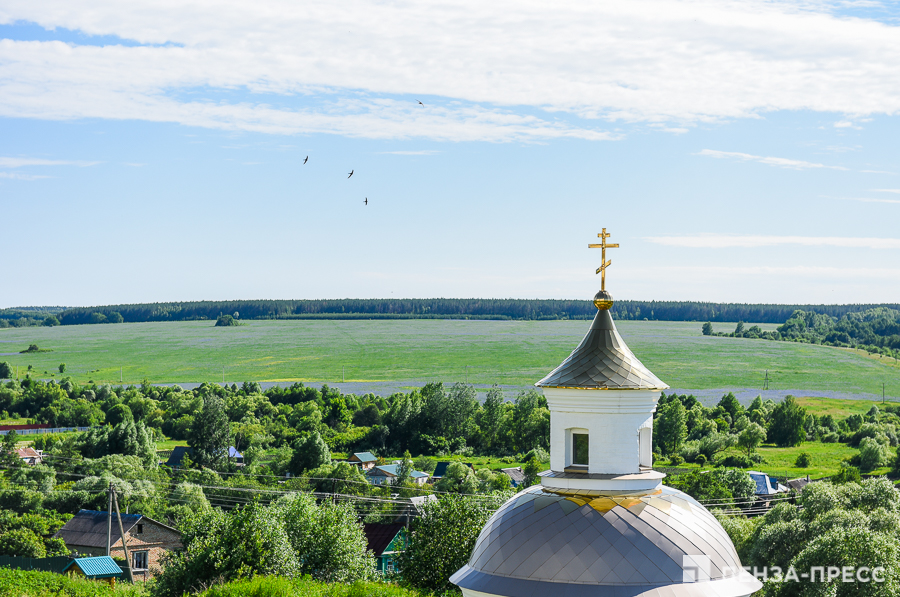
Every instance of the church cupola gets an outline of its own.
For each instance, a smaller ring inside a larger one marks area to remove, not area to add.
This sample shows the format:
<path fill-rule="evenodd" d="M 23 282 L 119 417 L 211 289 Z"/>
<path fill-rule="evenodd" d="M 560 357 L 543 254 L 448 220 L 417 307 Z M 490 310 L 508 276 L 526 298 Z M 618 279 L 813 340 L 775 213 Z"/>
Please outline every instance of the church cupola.
<path fill-rule="evenodd" d="M 605 270 L 612 263 L 606 259 L 606 250 L 619 245 L 605 243 L 609 236 L 605 228 L 599 235 L 601 243 L 588 246 L 602 249 L 601 265 L 596 272 L 602 274 L 601 289 L 594 298 L 597 313 L 584 339 L 565 361 L 535 385 L 543 389 L 551 414 L 551 471 L 542 477 L 542 483 L 552 487 L 591 487 L 625 483 L 635 488 L 657 486 L 664 475 L 652 472 L 652 431 L 653 415 L 662 390 L 669 388 L 638 360 L 618 333 L 610 311 L 614 300 L 605 287 Z"/>
<path fill-rule="evenodd" d="M 588 246 L 602 249 L 601 289 L 593 299 L 598 311 L 584 339 L 565 361 L 535 385 L 543 389 L 551 413 L 550 470 L 540 474 L 540 484 L 524 489 L 501 506 L 483 528 L 468 563 L 450 577 L 466 597 L 529 597 L 560 594 L 577 597 L 617 596 L 622 597 L 747 597 L 763 586 L 743 569 L 731 540 L 714 516 L 692 497 L 661 483 L 665 475 L 652 469 L 652 432 L 653 414 L 662 390 L 669 388 L 636 358 L 619 334 L 610 314 L 613 298 L 605 289 L 606 249 L 619 247 L 605 242 L 609 235 L 603 228 L 601 243 Z"/>

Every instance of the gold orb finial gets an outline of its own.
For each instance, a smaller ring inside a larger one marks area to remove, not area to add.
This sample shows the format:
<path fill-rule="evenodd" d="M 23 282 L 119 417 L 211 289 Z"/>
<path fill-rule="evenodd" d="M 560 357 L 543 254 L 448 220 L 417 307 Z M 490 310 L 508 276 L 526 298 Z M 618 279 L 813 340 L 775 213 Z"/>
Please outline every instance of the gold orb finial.
<path fill-rule="evenodd" d="M 604 290 L 600 290 L 593 298 L 593 302 L 598 310 L 608 310 L 612 307 L 613 303 L 613 298 L 610 293 Z"/>

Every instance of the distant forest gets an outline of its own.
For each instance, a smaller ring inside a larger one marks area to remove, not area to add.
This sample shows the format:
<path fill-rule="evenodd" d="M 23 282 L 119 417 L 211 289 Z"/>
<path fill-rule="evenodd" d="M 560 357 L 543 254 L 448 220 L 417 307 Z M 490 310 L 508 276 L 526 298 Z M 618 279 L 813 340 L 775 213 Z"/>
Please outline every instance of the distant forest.
<path fill-rule="evenodd" d="M 69 308 L 55 307 L 0 309 L 0 327 L 44 325 L 73 325 L 99 323 L 206 320 L 216 320 L 220 315 L 227 314 L 241 320 L 266 319 L 401 319 L 408 318 L 546 320 L 594 318 L 596 310 L 591 301 L 574 300 L 484 299 L 348 299 L 326 300 L 249 300 L 178 302 Z M 660 320 L 667 321 L 784 323 L 798 310 L 839 319 L 848 314 L 880 307 L 900 309 L 900 304 L 807 305 L 750 304 L 679 301 L 637 301 L 621 300 L 615 302 L 612 311 L 615 318 L 621 320 Z"/>

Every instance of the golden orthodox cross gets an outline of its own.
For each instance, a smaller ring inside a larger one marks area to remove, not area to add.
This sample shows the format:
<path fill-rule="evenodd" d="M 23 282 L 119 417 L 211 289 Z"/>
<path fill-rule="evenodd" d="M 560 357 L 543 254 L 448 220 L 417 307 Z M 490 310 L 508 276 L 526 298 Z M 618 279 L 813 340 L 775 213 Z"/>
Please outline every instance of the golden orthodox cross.
<path fill-rule="evenodd" d="M 597 236 L 602 239 L 600 244 L 588 244 L 589 248 L 602 248 L 601 259 L 602 263 L 595 273 L 601 273 L 601 290 L 605 291 L 605 271 L 607 267 L 611 265 L 611 260 L 607 261 L 605 255 L 606 248 L 618 248 L 619 244 L 607 244 L 605 239 L 612 235 L 606 232 L 606 228 L 603 228 L 601 233 Z"/>

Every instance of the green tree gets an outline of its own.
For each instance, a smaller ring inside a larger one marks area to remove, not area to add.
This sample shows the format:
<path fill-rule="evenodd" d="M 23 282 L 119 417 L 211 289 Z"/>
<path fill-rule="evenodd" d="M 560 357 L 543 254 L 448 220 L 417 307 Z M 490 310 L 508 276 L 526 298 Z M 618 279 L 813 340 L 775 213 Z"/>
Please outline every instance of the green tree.
<path fill-rule="evenodd" d="M 51 327 L 60 325 L 58 318 L 52 315 L 47 315 L 42 322 L 43 326 Z"/>
<path fill-rule="evenodd" d="M 447 468 L 444 475 L 435 485 L 435 489 L 442 492 L 452 492 L 466 494 L 472 494 L 478 492 L 478 481 L 474 473 L 470 467 L 460 462 L 452 462 Z"/>
<path fill-rule="evenodd" d="M 14 376 L 14 370 L 9 362 L 4 361 L 0 363 L 0 379 L 12 379 Z"/>
<path fill-rule="evenodd" d="M 319 433 L 315 431 L 303 436 L 294 443 L 293 452 L 289 466 L 289 470 L 293 475 L 298 476 L 309 470 L 315 469 L 331 462 L 331 452 Z"/>
<path fill-rule="evenodd" d="M 404 454 L 403 457 L 397 467 L 397 475 L 393 482 L 393 484 L 400 486 L 404 486 L 411 482 L 412 477 L 411 474 L 413 470 L 413 463 L 408 449 Z"/>
<path fill-rule="evenodd" d="M 299 565 L 281 520 L 261 504 L 254 503 L 233 509 L 227 515 L 214 509 L 201 513 L 184 521 L 181 528 L 184 551 L 169 553 L 164 559 L 163 572 L 156 578 L 155 595 L 162 597 L 177 597 L 200 590 L 214 583 L 264 575 L 296 576 L 299 572 Z"/>
<path fill-rule="evenodd" d="M 309 493 L 294 493 L 281 498 L 273 505 L 272 510 L 284 528 L 296 558 L 300 565 L 300 573 L 309 574 L 318 580 L 329 582 L 351 582 L 370 578 L 374 575 L 375 565 L 372 553 L 367 550 L 367 543 L 362 527 L 352 506 L 347 502 L 337 503 L 326 501 L 319 506 Z"/>
<path fill-rule="evenodd" d="M 65 363 L 61 363 L 58 368 L 60 374 L 61 374 L 65 373 L 66 369 L 66 365 Z"/>
<path fill-rule="evenodd" d="M 708 336 L 713 334 L 713 327 L 711 323 L 712 322 L 708 322 L 704 323 L 701 329 L 703 335 L 704 335 Z"/>
<path fill-rule="evenodd" d="M 744 323 L 740 320 L 737 324 L 734 332 L 734 336 L 739 336 L 743 333 L 744 329 Z"/>
<path fill-rule="evenodd" d="M 536 456 L 532 456 L 525 464 L 523 468 L 524 478 L 524 485 L 527 487 L 535 484 L 539 479 L 538 475 L 543 469 L 542 463 L 538 459 Z"/>
<path fill-rule="evenodd" d="M 234 326 L 238 324 L 231 315 L 225 314 L 223 315 L 219 315 L 215 324 L 215 326 L 221 327 L 224 326 Z"/>
<path fill-rule="evenodd" d="M 46 554 L 46 549 L 44 544 L 40 537 L 31 530 L 26 528 L 16 528 L 0 534 L 0 555 L 13 556 L 32 558 L 43 558 Z"/>
<path fill-rule="evenodd" d="M 799 405 L 794 397 L 789 395 L 779 404 L 775 407 L 771 415 L 771 421 L 768 431 L 768 438 L 780 447 L 787 447 L 800 445 L 805 438 L 804 426 L 806 415 L 805 409 Z"/>
<path fill-rule="evenodd" d="M 216 470 L 221 470 L 227 462 L 228 450 L 231 444 L 231 435 L 229 421 L 226 413 L 224 400 L 216 395 L 204 396 L 202 409 L 194 418 L 193 423 L 187 434 L 187 443 L 193 450 L 193 460 L 199 466 L 203 466 Z"/>
<path fill-rule="evenodd" d="M 659 410 L 659 414 L 654 423 L 654 431 L 657 438 L 657 443 L 663 454 L 670 454 L 677 453 L 687 436 L 686 410 L 681 400 L 676 399 L 667 403 Z"/>
<path fill-rule="evenodd" d="M 876 439 L 872 437 L 864 437 L 859 444 L 860 458 L 860 470 L 866 472 L 872 471 L 886 463 L 888 456 L 886 447 Z"/>
<path fill-rule="evenodd" d="M 749 457 L 756 448 L 764 442 L 767 436 L 766 430 L 761 426 L 755 423 L 749 423 L 740 434 L 738 437 L 738 446 L 746 450 Z"/>
<path fill-rule="evenodd" d="M 18 439 L 18 435 L 14 430 L 10 430 L 7 434 L 3 436 L 2 445 L 0 448 L 0 467 L 7 469 L 18 467 L 23 464 L 16 451 Z"/>
<path fill-rule="evenodd" d="M 407 549 L 400 554 L 398 561 L 402 582 L 417 588 L 435 592 L 453 590 L 454 586 L 449 581 L 449 577 L 467 563 L 479 534 L 489 518 L 499 505 L 499 500 L 470 498 L 462 496 L 442 496 L 436 500 L 426 503 L 423 514 L 411 522 Z"/>
<path fill-rule="evenodd" d="M 724 504 L 733 501 L 733 495 L 721 477 L 717 475 L 694 470 L 690 472 L 666 479 L 667 484 L 686 493 L 698 501 L 712 501 Z"/>

